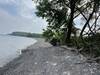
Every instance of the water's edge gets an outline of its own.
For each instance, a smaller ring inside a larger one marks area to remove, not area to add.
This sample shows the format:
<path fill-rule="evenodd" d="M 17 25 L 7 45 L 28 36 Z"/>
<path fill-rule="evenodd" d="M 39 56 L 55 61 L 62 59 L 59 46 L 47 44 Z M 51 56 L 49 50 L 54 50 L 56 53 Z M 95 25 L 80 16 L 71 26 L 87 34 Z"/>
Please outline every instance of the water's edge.
<path fill-rule="evenodd" d="M 28 47 L 29 47 L 36 44 L 38 42 L 36 41 L 35 43 L 27 46 L 26 48 L 22 49 L 21 50 L 21 54 L 10 61 L 6 63 L 6 64 L 1 67 L 0 68 L 0 75 L 1 75 L 10 68 L 12 68 L 13 70 L 13 68 L 18 66 L 18 64 L 19 66 L 21 62 L 13 63 L 17 61 L 19 61 L 25 54 L 26 56 L 26 52 L 29 51 Z M 34 39 L 36 40 L 35 37 Z"/>
<path fill-rule="evenodd" d="M 9 37 L 8 35 L 0 35 L 0 42 L 2 43 L 0 45 L 2 47 L 0 48 L 1 54 L 0 54 L 0 68 L 4 67 L 5 65 L 17 58 L 22 54 L 22 52 L 26 52 L 24 50 L 26 50 L 30 46 L 36 43 L 37 41 L 34 37 L 33 39 L 27 38 L 26 37 L 15 37 L 15 36 L 11 36 L 11 37 Z M 19 41 L 19 42 L 16 43 L 16 41 Z M 29 43 L 28 43 L 28 40 L 29 40 Z M 6 42 L 8 42 L 7 45 Z M 15 44 L 13 45 L 14 42 Z M 21 41 L 22 39 L 23 41 Z M 31 43 L 30 41 L 32 41 Z M 26 44 L 24 44 L 26 42 Z M 16 46 L 18 44 L 18 46 Z M 13 39 L 13 38 L 15 38 Z M 3 39 L 2 38 L 3 38 Z M 10 38 L 10 39 L 9 38 Z M 24 40 L 23 39 L 24 39 Z M 21 42 L 20 41 L 21 41 Z M 22 44 L 22 45 L 21 44 Z M 21 46 L 20 45 L 21 45 Z M 10 47 L 9 47 L 10 46 Z M 16 52 L 16 53 L 15 53 Z M 1 75 L 1 74 L 0 75 Z"/>

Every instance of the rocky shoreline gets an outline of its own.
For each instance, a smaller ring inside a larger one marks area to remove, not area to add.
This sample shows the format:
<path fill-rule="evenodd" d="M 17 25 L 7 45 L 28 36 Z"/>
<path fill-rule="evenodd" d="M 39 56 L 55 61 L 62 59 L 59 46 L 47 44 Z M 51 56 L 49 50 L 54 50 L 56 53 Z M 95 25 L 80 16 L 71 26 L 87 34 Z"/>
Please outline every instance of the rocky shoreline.
<path fill-rule="evenodd" d="M 89 63 L 85 62 L 87 63 L 78 64 L 84 61 L 85 59 L 85 57 L 70 50 L 65 49 L 59 46 L 54 47 L 52 46 L 48 43 L 43 40 L 45 39 L 36 39 L 39 41 L 33 45 L 29 46 L 27 49 L 23 50 L 22 49 L 22 54 L 17 58 L 12 61 L 2 68 L 0 70 L 0 75 L 100 75 L 100 66 L 99 64 L 95 62 Z"/>

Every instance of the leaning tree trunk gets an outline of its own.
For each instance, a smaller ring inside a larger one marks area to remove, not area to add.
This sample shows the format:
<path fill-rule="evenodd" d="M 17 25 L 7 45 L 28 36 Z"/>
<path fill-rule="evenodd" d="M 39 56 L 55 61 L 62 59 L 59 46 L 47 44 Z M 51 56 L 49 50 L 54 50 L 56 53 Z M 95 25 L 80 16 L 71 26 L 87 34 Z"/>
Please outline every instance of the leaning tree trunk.
<path fill-rule="evenodd" d="M 89 23 L 95 11 L 96 7 L 96 3 L 94 3 L 93 11 L 92 12 L 89 17 L 87 21 L 83 27 L 81 31 L 80 36 L 82 39 L 82 35 L 85 29 Z"/>

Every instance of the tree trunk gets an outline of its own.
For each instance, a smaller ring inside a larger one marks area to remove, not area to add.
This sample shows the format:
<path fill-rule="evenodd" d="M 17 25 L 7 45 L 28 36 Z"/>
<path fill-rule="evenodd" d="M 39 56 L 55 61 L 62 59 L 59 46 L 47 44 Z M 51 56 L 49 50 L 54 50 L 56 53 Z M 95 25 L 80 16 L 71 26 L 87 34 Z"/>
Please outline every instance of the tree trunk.
<path fill-rule="evenodd" d="M 71 9 L 70 18 L 68 26 L 68 30 L 67 35 L 66 42 L 69 41 L 70 41 L 71 33 L 72 28 L 73 24 L 74 11 L 75 7 L 75 0 L 70 0 L 70 5 Z"/>

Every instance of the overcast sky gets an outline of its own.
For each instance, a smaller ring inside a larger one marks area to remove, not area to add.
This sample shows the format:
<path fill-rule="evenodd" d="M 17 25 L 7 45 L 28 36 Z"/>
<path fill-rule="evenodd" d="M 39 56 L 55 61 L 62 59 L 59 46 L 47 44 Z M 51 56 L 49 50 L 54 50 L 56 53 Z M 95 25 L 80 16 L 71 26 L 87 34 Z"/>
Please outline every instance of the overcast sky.
<path fill-rule="evenodd" d="M 33 2 L 32 4 L 32 0 L 0 0 L 0 34 L 3 33 L 10 33 L 14 31 L 24 31 L 28 32 L 41 33 L 43 28 L 45 28 L 47 24 L 45 21 L 40 18 L 36 17 L 35 13 L 34 13 L 36 9 L 35 10 L 35 6 Z"/>

